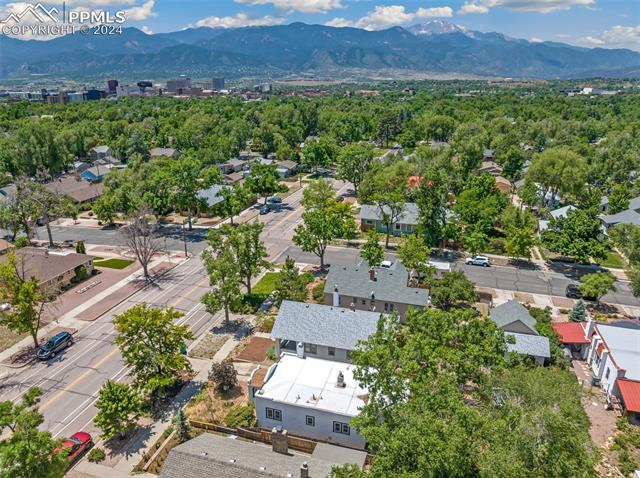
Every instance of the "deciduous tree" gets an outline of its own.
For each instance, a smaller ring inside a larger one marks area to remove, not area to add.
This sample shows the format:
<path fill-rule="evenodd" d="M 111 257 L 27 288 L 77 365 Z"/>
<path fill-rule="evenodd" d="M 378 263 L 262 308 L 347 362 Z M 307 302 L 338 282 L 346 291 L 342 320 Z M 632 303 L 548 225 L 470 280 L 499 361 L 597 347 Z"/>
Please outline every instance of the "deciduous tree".
<path fill-rule="evenodd" d="M 442 278 L 431 282 L 430 287 L 430 297 L 432 304 L 445 310 L 449 310 L 452 306 L 462 303 L 468 304 L 477 301 L 477 295 L 475 291 L 475 284 L 466 277 L 463 271 L 452 271 L 444 273 Z"/>
<path fill-rule="evenodd" d="M 24 260 L 14 253 L 9 253 L 5 261 L 0 261 L 0 302 L 8 304 L 7 310 L 0 310 L 0 323 L 18 334 L 30 333 L 35 348 L 39 347 L 38 333 L 42 323 L 42 315 L 46 306 L 54 301 L 56 296 L 56 290 L 45 291 L 39 286 L 37 278 L 28 274 Z"/>
<path fill-rule="evenodd" d="M 429 264 L 431 249 L 425 242 L 424 238 L 417 234 L 412 234 L 404 238 L 398 250 L 398 256 L 403 264 L 409 271 L 409 279 L 412 283 L 417 278 L 419 274 L 423 274 L 429 282 L 435 272 L 435 268 Z"/>
<path fill-rule="evenodd" d="M 359 187 L 364 179 L 366 173 L 369 169 L 373 160 L 373 150 L 370 145 L 360 144 L 350 144 L 342 149 L 337 159 L 337 172 L 339 177 L 344 180 L 351 182 L 354 186 L 354 191 L 357 196 Z"/>
<path fill-rule="evenodd" d="M 103 439 L 107 440 L 116 436 L 122 437 L 134 428 L 141 411 L 142 403 L 140 395 L 128 384 L 107 380 L 100 389 L 98 400 L 95 405 L 98 411 L 94 420 L 95 424 L 102 431 L 101 435 Z"/>
<path fill-rule="evenodd" d="M 185 341 L 193 338 L 186 325 L 175 325 L 174 321 L 181 317 L 181 313 L 171 308 L 162 309 L 148 306 L 145 302 L 134 306 L 120 314 L 116 315 L 113 321 L 117 334 L 115 341 L 121 352 L 125 365 L 131 367 L 131 373 L 136 387 L 156 395 L 174 384 L 182 372 L 191 370 L 190 362 L 182 352 Z"/>
<path fill-rule="evenodd" d="M 367 263 L 371 267 L 378 267 L 384 259 L 384 250 L 379 243 L 379 236 L 375 229 L 370 229 L 367 233 L 367 241 L 361 246 L 360 255 Z"/>
<path fill-rule="evenodd" d="M 279 192 L 283 192 L 287 191 L 287 187 L 279 183 L 280 179 L 276 170 L 276 166 L 272 164 L 257 164 L 252 167 L 250 174 L 247 178 L 245 183 L 251 192 L 264 198 L 264 203 L 265 205 L 269 196 Z"/>
<path fill-rule="evenodd" d="M 209 379 L 214 383 L 217 390 L 222 393 L 232 390 L 237 384 L 237 372 L 233 364 L 229 359 L 222 362 L 214 362 L 209 373 Z"/>
<path fill-rule="evenodd" d="M 599 259 L 604 259 L 608 251 L 607 240 L 602 237 L 601 222 L 594 212 L 578 209 L 569 211 L 566 217 L 552 218 L 549 222 L 549 226 L 542 234 L 543 241 L 551 251 L 569 256 L 582 263 L 588 263 L 590 258 Z"/>
<path fill-rule="evenodd" d="M 612 273 L 608 272 L 598 272 L 585 275 L 581 277 L 579 287 L 582 294 L 587 297 L 594 297 L 599 304 L 600 299 L 609 292 L 613 292 L 616 291 L 615 282 L 615 278 Z"/>
<path fill-rule="evenodd" d="M 150 218 L 151 212 L 148 207 L 143 206 L 129 216 L 129 223 L 120 230 L 126 246 L 132 251 L 140 263 L 143 269 L 144 276 L 147 281 L 150 277 L 148 267 L 153 258 L 153 256 L 163 250 L 163 243 L 161 240 L 158 229 L 158 224 Z"/>
<path fill-rule="evenodd" d="M 54 450 L 60 445 L 61 440 L 54 440 L 49 431 L 40 431 L 39 427 L 43 424 L 44 420 L 38 409 L 42 392 L 37 388 L 31 388 L 23 396 L 19 403 L 14 403 L 10 401 L 0 402 L 0 431 L 4 438 L 0 440 L 0 468 L 3 478 L 62 478 L 67 470 L 68 465 L 67 456 Z"/>

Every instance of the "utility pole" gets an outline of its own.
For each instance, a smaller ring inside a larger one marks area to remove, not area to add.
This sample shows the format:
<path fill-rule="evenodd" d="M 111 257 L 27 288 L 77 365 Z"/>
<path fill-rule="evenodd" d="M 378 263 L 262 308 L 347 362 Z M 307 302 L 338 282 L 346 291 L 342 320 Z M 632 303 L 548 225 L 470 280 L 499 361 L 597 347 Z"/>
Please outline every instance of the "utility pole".
<path fill-rule="evenodd" d="M 186 235 L 185 222 L 183 220 L 182 225 L 182 233 L 184 246 L 185 260 L 188 256 L 187 244 Z"/>

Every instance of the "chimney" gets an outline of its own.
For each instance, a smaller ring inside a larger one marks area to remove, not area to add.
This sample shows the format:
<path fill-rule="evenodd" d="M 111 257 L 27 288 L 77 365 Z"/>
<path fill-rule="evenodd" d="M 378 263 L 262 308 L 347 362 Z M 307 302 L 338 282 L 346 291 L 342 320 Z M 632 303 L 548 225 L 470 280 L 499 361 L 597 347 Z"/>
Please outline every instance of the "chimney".
<path fill-rule="evenodd" d="M 300 470 L 300 478 L 309 478 L 309 468 L 307 462 L 305 462 L 301 465 Z"/>
<path fill-rule="evenodd" d="M 591 318 L 589 318 L 586 323 L 585 332 L 585 339 L 589 339 L 593 333 L 595 326 L 596 322 Z"/>
<path fill-rule="evenodd" d="M 281 426 L 273 427 L 271 435 L 272 448 L 273 452 L 284 454 L 288 454 L 288 436 L 287 431 Z"/>
<path fill-rule="evenodd" d="M 345 388 L 346 386 L 343 373 L 341 372 L 343 371 L 339 371 L 337 378 L 336 387 L 339 388 Z"/>
<path fill-rule="evenodd" d="M 339 307 L 340 297 L 338 289 L 338 285 L 336 284 L 334 288 L 333 295 L 333 306 L 335 307 Z"/>
<path fill-rule="evenodd" d="M 371 281 L 376 281 L 376 271 L 374 267 L 371 267 L 369 270 L 369 277 Z"/>

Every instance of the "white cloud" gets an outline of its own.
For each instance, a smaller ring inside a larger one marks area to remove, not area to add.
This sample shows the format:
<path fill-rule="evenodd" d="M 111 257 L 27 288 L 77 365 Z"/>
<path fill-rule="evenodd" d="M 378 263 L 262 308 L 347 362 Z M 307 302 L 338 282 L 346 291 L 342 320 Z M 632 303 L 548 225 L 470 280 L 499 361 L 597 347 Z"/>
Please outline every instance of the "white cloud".
<path fill-rule="evenodd" d="M 483 14 L 489 11 L 489 7 L 479 4 L 475 3 L 471 3 L 465 2 L 459 10 L 458 13 L 463 14 Z"/>
<path fill-rule="evenodd" d="M 503 7 L 511 10 L 525 12 L 550 13 L 556 11 L 569 9 L 576 6 L 591 7 L 595 4 L 596 0 L 467 0 L 460 9 L 459 13 L 463 14 L 474 13 L 487 13 L 490 8 L 499 7 Z"/>
<path fill-rule="evenodd" d="M 369 12 L 363 17 L 352 23 L 342 18 L 336 18 L 331 21 L 332 26 L 346 26 L 351 23 L 353 26 L 370 30 L 378 30 L 397 25 L 410 23 L 419 19 L 438 17 L 451 17 L 454 11 L 449 7 L 420 8 L 415 12 L 408 12 L 403 5 L 389 5 L 385 6 L 379 5 Z"/>
<path fill-rule="evenodd" d="M 233 16 L 220 17 L 212 16 L 202 19 L 196 22 L 195 26 L 198 27 L 206 26 L 211 27 L 236 28 L 250 26 L 261 26 L 278 25 L 285 22 L 285 18 L 281 17 L 268 16 L 260 17 L 250 17 L 244 13 L 239 13 Z"/>
<path fill-rule="evenodd" d="M 141 28 L 141 30 L 145 33 L 149 35 L 153 34 L 153 32 L 148 26 L 144 25 Z"/>
<path fill-rule="evenodd" d="M 540 38 L 536 37 L 532 37 L 530 40 L 530 42 L 535 43 L 542 43 L 544 40 Z"/>
<path fill-rule="evenodd" d="M 125 19 L 128 21 L 139 21 L 144 20 L 148 18 L 158 16 L 153 10 L 155 4 L 155 0 L 149 0 L 144 3 L 140 5 L 129 8 L 124 10 L 125 14 Z"/>
<path fill-rule="evenodd" d="M 635 49 L 640 49 L 640 25 L 635 26 L 629 26 L 615 25 L 609 30 L 604 31 L 600 36 L 588 36 L 583 38 L 584 42 L 590 45 L 601 46 L 619 47 Z"/>
<path fill-rule="evenodd" d="M 445 7 L 419 8 L 414 15 L 418 18 L 445 17 L 453 17 L 453 9 L 447 6 Z"/>
<path fill-rule="evenodd" d="M 337 17 L 325 23 L 326 26 L 339 27 L 350 27 L 355 26 L 353 22 L 342 17 Z"/>
<path fill-rule="evenodd" d="M 288 12 L 295 11 L 306 13 L 325 13 L 331 10 L 341 8 L 343 7 L 341 0 L 234 0 L 238 3 L 253 5 L 265 5 L 270 4 L 279 10 Z"/>

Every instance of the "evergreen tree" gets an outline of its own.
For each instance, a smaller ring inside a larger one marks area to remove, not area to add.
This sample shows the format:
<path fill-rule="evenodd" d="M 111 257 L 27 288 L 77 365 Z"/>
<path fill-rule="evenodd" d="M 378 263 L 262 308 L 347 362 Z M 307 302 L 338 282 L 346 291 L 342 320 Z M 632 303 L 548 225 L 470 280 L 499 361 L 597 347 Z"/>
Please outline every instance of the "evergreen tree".
<path fill-rule="evenodd" d="M 586 316 L 586 306 L 585 302 L 580 298 L 574 305 L 569 315 L 569 320 L 573 322 L 581 322 L 585 320 Z"/>

